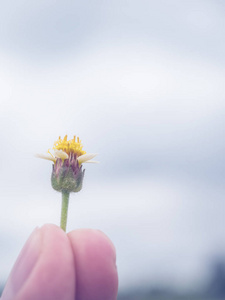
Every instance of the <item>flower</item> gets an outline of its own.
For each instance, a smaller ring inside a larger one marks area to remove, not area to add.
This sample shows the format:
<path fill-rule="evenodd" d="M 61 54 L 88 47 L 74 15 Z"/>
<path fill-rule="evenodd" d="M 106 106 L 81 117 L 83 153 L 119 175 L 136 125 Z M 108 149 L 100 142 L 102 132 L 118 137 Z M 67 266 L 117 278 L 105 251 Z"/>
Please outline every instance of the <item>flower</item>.
<path fill-rule="evenodd" d="M 81 191 L 83 180 L 85 170 L 82 170 L 82 163 L 98 163 L 92 160 L 97 154 L 87 154 L 83 149 L 80 138 L 75 136 L 72 140 L 67 140 L 67 135 L 62 139 L 61 137 L 54 143 L 53 148 L 54 154 L 52 154 L 49 149 L 47 155 L 36 155 L 37 157 L 52 161 L 54 162 L 52 172 L 51 180 L 52 186 L 55 190 L 66 193 Z"/>

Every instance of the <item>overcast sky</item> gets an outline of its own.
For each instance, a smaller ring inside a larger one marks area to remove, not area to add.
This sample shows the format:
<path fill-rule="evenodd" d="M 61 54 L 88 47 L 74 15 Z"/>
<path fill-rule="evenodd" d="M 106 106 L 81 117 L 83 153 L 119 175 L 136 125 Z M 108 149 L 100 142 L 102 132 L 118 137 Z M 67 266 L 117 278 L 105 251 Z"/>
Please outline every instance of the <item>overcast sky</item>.
<path fill-rule="evenodd" d="M 225 160 L 224 125 L 225 103 L 224 81 L 225 75 L 225 9 L 223 1 L 175 1 L 63 1 L 9 1 L 2 3 L 0 13 L 1 24 L 0 35 L 0 118 L 1 148 L 0 176 L 2 192 L 0 215 L 0 277 L 4 281 L 25 240 L 35 226 L 50 222 L 58 224 L 60 210 L 60 194 L 55 193 L 50 187 L 51 163 L 34 158 L 34 153 L 45 153 L 60 135 L 78 135 L 83 142 L 84 151 L 98 153 L 99 165 L 87 165 L 83 191 L 72 196 L 68 222 L 68 230 L 80 227 L 98 228 L 106 232 L 116 245 L 121 288 L 137 285 L 171 284 L 176 287 L 187 288 L 201 283 L 207 276 L 207 268 L 214 256 L 224 256 L 225 251 L 224 226 L 224 196 Z"/>

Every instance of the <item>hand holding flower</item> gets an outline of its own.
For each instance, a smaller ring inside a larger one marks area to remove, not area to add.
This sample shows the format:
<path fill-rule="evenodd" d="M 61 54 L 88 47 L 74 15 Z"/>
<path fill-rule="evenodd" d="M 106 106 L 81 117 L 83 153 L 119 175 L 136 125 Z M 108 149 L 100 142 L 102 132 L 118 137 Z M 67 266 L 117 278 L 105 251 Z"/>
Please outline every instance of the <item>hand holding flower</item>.
<path fill-rule="evenodd" d="M 117 295 L 118 283 L 117 271 L 115 263 L 115 249 L 110 240 L 101 232 L 97 230 L 87 229 L 83 229 L 75 230 L 67 234 L 61 229 L 54 225 L 44 225 L 43 227 L 35 230 L 30 237 L 21 252 L 14 266 L 3 292 L 1 300 L 116 300 Z"/>

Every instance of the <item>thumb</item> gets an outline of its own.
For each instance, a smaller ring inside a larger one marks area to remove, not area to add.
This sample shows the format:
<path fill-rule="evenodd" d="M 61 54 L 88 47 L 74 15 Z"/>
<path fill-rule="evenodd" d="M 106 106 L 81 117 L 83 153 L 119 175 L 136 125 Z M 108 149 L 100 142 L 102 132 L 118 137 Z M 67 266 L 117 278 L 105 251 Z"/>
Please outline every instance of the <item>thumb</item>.
<path fill-rule="evenodd" d="M 65 233 L 58 227 L 54 225 L 46 225 L 41 228 L 35 229 L 23 248 L 14 266 L 4 289 L 1 300 L 38 300 L 40 299 L 45 300 L 50 299 L 59 300 L 63 299 L 68 300 L 75 300 L 75 275 L 72 250 L 71 249 L 70 243 Z"/>

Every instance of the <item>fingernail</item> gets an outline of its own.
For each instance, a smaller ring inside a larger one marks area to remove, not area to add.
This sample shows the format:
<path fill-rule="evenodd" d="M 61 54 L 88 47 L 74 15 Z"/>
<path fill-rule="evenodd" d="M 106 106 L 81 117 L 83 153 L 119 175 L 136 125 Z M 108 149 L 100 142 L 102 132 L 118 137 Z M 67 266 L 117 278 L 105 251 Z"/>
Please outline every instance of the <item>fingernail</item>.
<path fill-rule="evenodd" d="M 36 228 L 28 239 L 21 252 L 14 266 L 4 289 L 1 300 L 8 300 L 12 299 L 18 294 L 20 290 L 26 282 L 30 275 L 39 257 L 40 252 L 41 248 L 41 230 L 38 228 Z"/>

